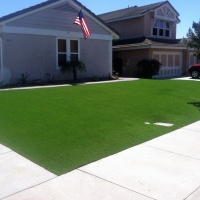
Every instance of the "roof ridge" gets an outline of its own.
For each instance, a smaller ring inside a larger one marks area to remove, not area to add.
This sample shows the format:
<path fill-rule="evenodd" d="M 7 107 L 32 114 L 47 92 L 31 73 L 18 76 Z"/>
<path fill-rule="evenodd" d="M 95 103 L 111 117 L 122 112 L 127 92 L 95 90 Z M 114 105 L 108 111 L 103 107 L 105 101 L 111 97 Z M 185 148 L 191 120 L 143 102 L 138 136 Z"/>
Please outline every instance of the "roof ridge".
<path fill-rule="evenodd" d="M 42 7 L 51 3 L 52 2 L 58 2 L 61 0 L 46 0 L 42 2 L 25 8 L 23 8 L 20 10 L 18 10 L 9 14 L 5 15 L 1 17 L 0 16 L 0 21 L 1 21 L 5 20 L 3 19 L 9 17 L 9 15 L 11 19 L 13 15 L 19 15 L 25 13 L 23 12 L 28 12 L 33 10 L 36 9 L 41 6 Z"/>
<path fill-rule="evenodd" d="M 120 11 L 125 10 L 127 10 L 133 8 L 140 8 L 148 6 L 151 6 L 155 4 L 160 4 L 158 3 L 162 4 L 166 2 L 169 2 L 167 1 L 163 1 L 159 2 L 150 4 L 148 4 L 141 6 L 136 6 L 138 5 L 127 7 L 129 8 L 124 8 L 117 10 L 112 11 L 105 13 L 100 14 L 97 16 L 105 15 L 103 14 L 108 14 Z"/>
<path fill-rule="evenodd" d="M 131 6 L 127 8 L 123 8 L 118 10 L 111 11 L 106 13 L 99 14 L 98 16 L 102 15 L 116 12 L 129 9 L 134 8 L 138 7 L 137 8 L 139 7 L 135 5 L 136 6 Z"/>

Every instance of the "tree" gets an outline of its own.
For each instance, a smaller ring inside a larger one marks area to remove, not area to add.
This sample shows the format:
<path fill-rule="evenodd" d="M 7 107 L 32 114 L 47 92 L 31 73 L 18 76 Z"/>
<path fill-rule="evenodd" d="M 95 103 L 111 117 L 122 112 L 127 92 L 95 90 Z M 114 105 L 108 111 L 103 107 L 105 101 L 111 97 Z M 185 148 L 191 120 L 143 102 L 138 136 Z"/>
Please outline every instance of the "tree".
<path fill-rule="evenodd" d="M 193 23 L 192 28 L 189 28 L 187 35 L 188 38 L 189 39 L 185 40 L 186 45 L 188 46 L 186 47 L 192 48 L 196 50 L 194 55 L 199 59 L 200 59 L 200 20 L 198 23 L 194 22 Z"/>
<path fill-rule="evenodd" d="M 73 74 L 73 78 L 75 82 L 77 79 L 77 70 L 81 72 L 86 72 L 85 65 L 84 63 L 77 59 L 72 59 L 74 60 L 68 61 L 61 67 L 61 70 L 64 74 L 66 71 L 70 73 L 71 71 Z"/>

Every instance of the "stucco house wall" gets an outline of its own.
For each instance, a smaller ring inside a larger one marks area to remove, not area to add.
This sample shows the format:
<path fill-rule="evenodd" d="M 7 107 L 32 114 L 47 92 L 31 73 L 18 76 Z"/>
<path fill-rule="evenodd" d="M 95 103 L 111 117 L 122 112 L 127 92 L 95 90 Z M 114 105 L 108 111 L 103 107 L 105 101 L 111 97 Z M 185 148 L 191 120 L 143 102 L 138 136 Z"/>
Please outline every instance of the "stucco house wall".
<path fill-rule="evenodd" d="M 59 0 L 57 1 L 48 1 L 37 5 L 32 8 L 26 9 L 2 18 L 0 18 L 0 32 L 3 42 L 3 68 L 1 65 L 0 78 L 0 82 L 2 78 L 4 84 L 17 83 L 20 78 L 20 74 L 25 73 L 29 75 L 28 80 L 42 79 L 42 81 L 47 81 L 47 73 L 55 77 L 55 80 L 67 80 L 73 78 L 72 74 L 67 73 L 63 74 L 60 70 L 58 62 L 59 58 L 61 64 L 63 58 L 69 60 L 71 56 L 77 56 L 86 65 L 86 73 L 78 73 L 77 78 L 86 78 L 95 76 L 102 77 L 107 77 L 112 74 L 112 40 L 120 38 L 117 32 L 103 23 L 90 11 L 85 8 L 82 11 L 90 29 L 92 35 L 86 40 L 85 40 L 80 26 L 73 24 L 80 10 L 83 6 L 74 0 Z M 78 43 L 78 48 L 77 52 L 73 52 L 71 44 L 72 40 L 76 41 L 76 46 Z M 64 46 L 60 53 L 57 46 L 60 41 Z"/>
<path fill-rule="evenodd" d="M 3 44 L 4 42 L 3 48 L 4 56 L 3 54 L 5 79 L 7 80 L 7 84 L 12 83 L 19 81 L 20 75 L 22 73 L 26 73 L 26 71 L 29 76 L 27 80 L 43 79 L 43 81 L 47 81 L 47 74 L 48 72 L 51 76 L 55 75 L 55 80 L 61 80 L 72 79 L 72 74 L 67 73 L 63 74 L 60 70 L 56 68 L 56 43 L 57 37 L 50 36 L 46 36 L 18 34 L 3 34 Z M 110 41 L 106 40 L 90 40 L 80 39 L 80 60 L 85 64 L 87 72 L 78 73 L 78 78 L 86 78 L 94 76 L 103 77 L 108 77 L 110 72 Z"/>
<path fill-rule="evenodd" d="M 136 37 L 139 37 L 144 34 L 144 17 L 137 17 L 139 18 L 134 18 L 130 19 L 122 20 L 114 22 L 109 22 L 108 24 L 118 32 L 121 34 L 120 39 L 124 39 Z"/>
<path fill-rule="evenodd" d="M 120 51 L 118 54 L 118 58 L 122 59 L 122 75 L 125 77 L 133 77 L 134 73 L 134 72 L 138 70 L 137 67 L 137 62 L 143 59 L 148 59 L 150 58 L 149 49 L 142 49 L 138 50 L 134 50 Z"/>
<path fill-rule="evenodd" d="M 81 76 L 90 77 L 96 76 L 101 77 L 108 77 L 110 73 L 111 76 L 112 74 L 112 70 L 109 66 L 113 65 L 112 64 L 112 52 L 111 54 L 112 48 L 112 44 L 110 41 L 102 40 L 89 40 L 87 41 L 83 39 L 81 39 L 80 45 L 80 49 L 81 61 L 85 63 L 86 67 L 87 73 L 82 73 Z"/>
<path fill-rule="evenodd" d="M 176 39 L 176 35 L 177 25 L 173 26 L 173 27 L 171 31 L 171 37 L 172 39 Z"/>
<path fill-rule="evenodd" d="M 126 39 L 131 38 L 144 36 L 149 37 L 157 37 L 159 36 L 153 36 L 152 33 L 153 22 L 154 14 L 153 12 L 148 12 L 143 16 L 130 19 L 121 20 L 113 22 L 108 22 L 109 26 L 110 26 L 116 30 L 121 34 L 120 39 Z M 166 37 L 160 37 L 161 38 L 172 39 L 176 39 L 176 25 L 177 27 L 176 23 L 171 29 L 171 36 L 170 38 Z"/>
<path fill-rule="evenodd" d="M 152 35 L 152 20 L 154 16 L 154 14 L 152 13 L 146 13 L 143 18 L 144 22 L 144 30 L 143 34 L 139 35 L 142 36 L 144 35 L 145 36 L 151 37 Z"/>

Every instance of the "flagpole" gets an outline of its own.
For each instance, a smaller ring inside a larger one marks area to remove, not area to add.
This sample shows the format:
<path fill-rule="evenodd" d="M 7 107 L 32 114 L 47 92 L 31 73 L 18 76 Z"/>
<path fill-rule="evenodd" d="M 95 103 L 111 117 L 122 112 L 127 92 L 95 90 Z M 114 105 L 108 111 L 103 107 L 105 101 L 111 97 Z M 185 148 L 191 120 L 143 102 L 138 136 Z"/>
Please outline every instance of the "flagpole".
<path fill-rule="evenodd" d="M 74 22 L 68 31 L 68 35 L 70 33 L 72 28 L 74 24 Z"/>
<path fill-rule="evenodd" d="M 73 23 L 70 28 L 67 32 L 68 32 L 68 35 L 70 33 L 74 24 L 75 23 Z M 82 11 L 83 7 L 84 6 L 82 6 L 80 11 L 78 12 Z"/>

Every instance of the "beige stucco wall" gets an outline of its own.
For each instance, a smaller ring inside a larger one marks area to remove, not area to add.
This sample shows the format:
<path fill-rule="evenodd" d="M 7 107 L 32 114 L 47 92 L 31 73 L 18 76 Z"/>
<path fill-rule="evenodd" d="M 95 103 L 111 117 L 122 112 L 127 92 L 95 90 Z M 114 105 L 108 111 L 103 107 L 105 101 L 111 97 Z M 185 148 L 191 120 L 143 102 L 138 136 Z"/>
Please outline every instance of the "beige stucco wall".
<path fill-rule="evenodd" d="M 171 37 L 172 39 L 176 39 L 176 31 L 177 25 L 174 25 L 171 31 Z"/>
<path fill-rule="evenodd" d="M 151 37 L 152 29 L 152 20 L 154 16 L 154 13 L 146 13 L 144 16 L 144 34 L 142 35 L 149 37 Z"/>
<path fill-rule="evenodd" d="M 140 37 L 144 35 L 144 22 L 143 17 L 140 17 L 136 18 L 130 19 L 114 22 L 107 23 L 109 24 L 109 25 L 121 34 L 120 39 L 125 39 L 129 38 Z"/>
<path fill-rule="evenodd" d="M 55 76 L 55 80 L 62 80 L 73 79 L 72 74 L 64 74 L 58 69 L 56 69 L 56 37 L 50 36 L 24 35 L 26 34 L 6 34 L 4 33 L 2 37 L 3 41 L 4 66 L 5 78 L 7 84 L 12 83 L 19 81 L 20 73 L 27 73 L 29 75 L 28 80 L 31 81 L 37 79 L 42 79 L 43 81 L 47 81 L 47 77 L 46 73 L 50 73 L 50 74 Z M 111 67 L 110 58 L 112 54 L 110 43 L 110 41 L 104 40 L 96 40 L 88 39 L 87 41 L 81 38 L 80 43 L 80 54 L 81 60 L 85 63 L 86 67 L 87 73 L 78 74 L 78 78 L 88 77 L 95 76 L 102 77 L 103 75 L 107 77 L 109 73 Z"/>

